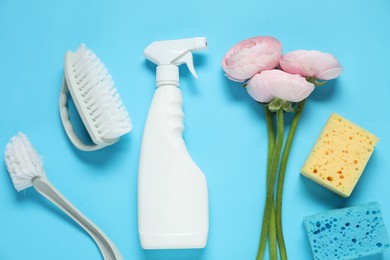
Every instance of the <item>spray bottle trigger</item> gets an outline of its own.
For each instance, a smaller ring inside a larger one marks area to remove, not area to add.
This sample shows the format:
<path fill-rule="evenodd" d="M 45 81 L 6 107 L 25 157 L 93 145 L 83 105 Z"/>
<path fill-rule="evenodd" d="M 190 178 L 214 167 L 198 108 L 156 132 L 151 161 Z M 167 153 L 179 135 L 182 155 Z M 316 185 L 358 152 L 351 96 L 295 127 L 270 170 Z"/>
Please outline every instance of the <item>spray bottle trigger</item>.
<path fill-rule="evenodd" d="M 175 61 L 175 65 L 176 64 L 180 65 L 178 64 L 186 63 L 187 66 L 189 70 L 194 77 L 198 79 L 198 77 L 195 70 L 193 62 L 193 56 L 191 52 L 188 52 Z"/>

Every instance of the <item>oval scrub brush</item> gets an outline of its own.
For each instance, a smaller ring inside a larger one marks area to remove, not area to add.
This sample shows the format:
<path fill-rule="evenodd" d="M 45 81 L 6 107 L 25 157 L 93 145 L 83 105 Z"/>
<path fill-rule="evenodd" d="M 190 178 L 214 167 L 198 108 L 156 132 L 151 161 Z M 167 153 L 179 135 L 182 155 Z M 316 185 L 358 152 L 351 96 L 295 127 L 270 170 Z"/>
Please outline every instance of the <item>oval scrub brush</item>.
<path fill-rule="evenodd" d="M 5 152 L 5 162 L 16 191 L 20 191 L 32 186 L 41 194 L 57 206 L 72 218 L 76 222 L 93 238 L 100 250 L 105 260 L 122 260 L 123 258 L 116 246 L 113 243 L 98 227 L 85 216 L 52 185 L 47 178 L 42 163 L 41 158 L 32 146 L 28 139 L 23 133 L 19 133 L 19 134 L 11 138 L 10 142 L 7 144 Z"/>
<path fill-rule="evenodd" d="M 76 52 L 68 51 L 65 56 L 64 67 L 64 78 L 61 91 L 59 106 L 61 118 L 66 133 L 73 144 L 79 149 L 85 151 L 94 151 L 117 142 L 121 136 L 131 131 L 132 125 L 128 114 L 120 98 L 111 76 L 102 61 L 89 49 L 82 43 Z M 79 114 L 94 144 L 86 144 L 80 140 L 74 129 L 70 120 L 67 105 L 67 97 L 68 89 Z"/>

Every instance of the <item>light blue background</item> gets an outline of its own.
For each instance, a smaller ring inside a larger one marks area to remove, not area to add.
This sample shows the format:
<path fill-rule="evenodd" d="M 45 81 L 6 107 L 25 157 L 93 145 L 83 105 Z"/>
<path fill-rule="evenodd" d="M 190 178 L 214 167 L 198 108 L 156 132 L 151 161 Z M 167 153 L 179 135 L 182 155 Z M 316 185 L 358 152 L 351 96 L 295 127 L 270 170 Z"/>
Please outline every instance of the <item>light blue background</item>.
<path fill-rule="evenodd" d="M 298 260 L 312 259 L 302 222 L 304 216 L 326 210 L 376 200 L 380 203 L 387 227 L 390 232 L 389 173 L 390 124 L 388 120 L 390 40 L 390 0 L 270 1 L 186 1 L 169 0 L 161 1 L 42 1 L 0 0 L 0 149 L 4 149 L 10 137 L 20 131 L 25 132 L 39 153 L 43 155 L 47 174 L 52 183 L 107 233 L 120 249 L 126 259 L 167 259 L 239 260 L 254 259 L 257 250 L 264 199 L 265 161 L 267 143 L 263 111 L 247 94 L 241 86 L 226 79 L 220 67 L 221 60 L 227 50 L 238 41 L 258 35 L 271 35 L 283 42 L 284 52 L 298 49 L 317 49 L 335 54 L 345 69 L 340 78 L 317 90 L 309 99 L 297 132 L 288 166 L 285 184 L 283 221 L 289 259 Z M 186 130 L 184 136 L 190 152 L 207 177 L 209 188 L 210 214 L 210 232 L 207 247 L 203 250 L 143 251 L 140 246 L 137 230 L 137 171 L 142 132 L 154 89 L 154 66 L 144 60 L 143 49 L 154 40 L 186 38 L 194 36 L 207 36 L 209 43 L 208 50 L 196 55 L 195 60 L 199 80 L 193 79 L 183 66 L 181 70 Z M 81 42 L 86 43 L 105 63 L 113 77 L 134 124 L 134 130 L 115 145 L 97 152 L 87 153 L 78 151 L 71 145 L 61 126 L 58 109 L 58 101 L 63 73 L 63 56 L 67 50 L 75 50 Z M 16 194 L 5 167 L 0 166 L 0 259 L 101 259 L 100 253 L 91 238 L 32 188 Z M 380 136 L 380 141 L 358 185 L 349 199 L 343 199 L 300 176 L 299 170 L 331 112 L 336 112 Z M 390 259 L 389 253 L 366 259 Z"/>

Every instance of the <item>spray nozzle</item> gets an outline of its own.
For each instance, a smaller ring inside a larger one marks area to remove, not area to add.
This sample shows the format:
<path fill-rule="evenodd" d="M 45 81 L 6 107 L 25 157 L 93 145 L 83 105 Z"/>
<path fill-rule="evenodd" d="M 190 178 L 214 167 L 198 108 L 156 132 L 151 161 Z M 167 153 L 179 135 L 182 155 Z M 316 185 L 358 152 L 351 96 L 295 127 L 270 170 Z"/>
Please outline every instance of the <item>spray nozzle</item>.
<path fill-rule="evenodd" d="M 170 66 L 174 65 L 176 67 L 180 65 L 185 63 L 190 71 L 194 77 L 198 78 L 194 68 L 192 51 L 201 50 L 207 48 L 207 39 L 204 37 L 197 37 L 193 38 L 183 39 L 178 40 L 158 41 L 151 44 L 144 50 L 144 54 L 147 59 L 154 63 L 158 65 L 157 74 L 162 74 L 163 72 L 167 74 L 167 76 L 161 75 L 157 75 L 157 84 L 160 85 L 159 82 L 163 80 L 168 81 L 178 81 L 178 73 L 177 71 L 177 76 L 173 75 L 175 69 Z M 173 77 L 170 79 L 166 78 L 168 77 Z"/>

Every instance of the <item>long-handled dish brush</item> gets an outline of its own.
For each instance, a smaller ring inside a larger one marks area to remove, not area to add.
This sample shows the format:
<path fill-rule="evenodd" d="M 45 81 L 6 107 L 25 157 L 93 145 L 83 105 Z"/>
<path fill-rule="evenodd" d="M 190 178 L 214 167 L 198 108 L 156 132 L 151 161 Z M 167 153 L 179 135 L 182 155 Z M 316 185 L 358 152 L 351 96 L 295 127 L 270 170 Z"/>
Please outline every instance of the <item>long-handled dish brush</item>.
<path fill-rule="evenodd" d="M 16 191 L 20 191 L 32 186 L 41 194 L 57 206 L 72 218 L 76 222 L 93 238 L 100 250 L 105 260 L 122 260 L 123 258 L 119 251 L 112 241 L 91 221 L 84 215 L 51 184 L 46 176 L 42 163 L 41 158 L 35 150 L 25 135 L 20 132 L 10 140 L 6 147 L 5 154 L 5 162 Z"/>

